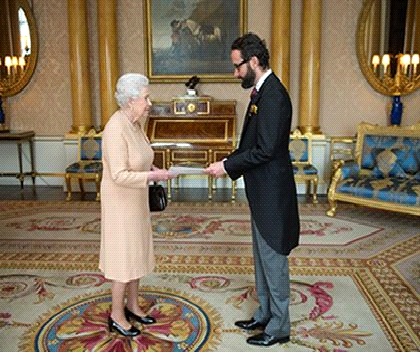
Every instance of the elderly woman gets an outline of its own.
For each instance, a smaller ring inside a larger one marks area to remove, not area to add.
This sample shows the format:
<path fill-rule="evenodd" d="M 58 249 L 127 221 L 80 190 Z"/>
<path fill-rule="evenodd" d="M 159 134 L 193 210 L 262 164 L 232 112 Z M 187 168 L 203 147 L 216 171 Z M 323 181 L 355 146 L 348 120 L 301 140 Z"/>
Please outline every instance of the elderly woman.
<path fill-rule="evenodd" d="M 99 268 L 103 271 L 106 278 L 112 280 L 112 309 L 108 321 L 110 331 L 114 330 L 125 336 L 136 336 L 141 332 L 129 322 L 130 318 L 144 324 L 153 324 L 156 320 L 144 312 L 138 303 L 138 295 L 139 279 L 153 271 L 155 262 L 153 248 L 151 220 L 148 201 L 148 185 L 150 181 L 162 181 L 175 177 L 165 169 L 158 169 L 152 165 L 154 155 L 144 131 L 144 125 L 151 105 L 148 89 L 148 79 L 141 74 L 129 73 L 120 77 L 117 83 L 115 97 L 120 108 L 111 117 L 105 127 L 102 138 L 103 164 L 103 176 L 101 184 L 101 240 Z"/>

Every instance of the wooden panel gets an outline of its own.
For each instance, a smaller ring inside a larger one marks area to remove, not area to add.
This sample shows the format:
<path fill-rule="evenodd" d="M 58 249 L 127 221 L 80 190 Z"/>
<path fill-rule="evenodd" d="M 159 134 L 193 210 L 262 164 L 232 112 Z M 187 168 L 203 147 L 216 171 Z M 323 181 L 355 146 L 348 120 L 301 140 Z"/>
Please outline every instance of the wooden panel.
<path fill-rule="evenodd" d="M 226 157 L 226 156 L 232 152 L 230 149 L 225 151 L 221 150 L 214 151 L 213 155 L 214 155 L 213 161 L 219 161 Z"/>
<path fill-rule="evenodd" d="M 153 163 L 156 167 L 161 168 L 166 168 L 165 151 L 163 150 L 155 150 L 154 153 L 154 159 Z"/>
<path fill-rule="evenodd" d="M 236 103 L 232 101 L 233 102 L 221 103 L 216 103 L 211 106 L 211 114 L 216 115 L 236 115 L 235 108 L 236 110 Z"/>
<path fill-rule="evenodd" d="M 191 162 L 193 161 L 205 163 L 208 161 L 208 151 L 206 150 L 201 151 L 197 150 L 173 150 L 172 153 L 171 157 L 171 161 L 176 162 Z"/>
<path fill-rule="evenodd" d="M 214 143 L 221 143 L 226 144 L 231 142 L 231 131 L 232 127 L 229 128 L 229 122 L 226 120 L 214 120 L 204 119 L 190 120 L 168 119 L 161 119 L 155 120 L 149 125 L 148 133 L 151 142 L 183 142 L 211 144 Z"/>

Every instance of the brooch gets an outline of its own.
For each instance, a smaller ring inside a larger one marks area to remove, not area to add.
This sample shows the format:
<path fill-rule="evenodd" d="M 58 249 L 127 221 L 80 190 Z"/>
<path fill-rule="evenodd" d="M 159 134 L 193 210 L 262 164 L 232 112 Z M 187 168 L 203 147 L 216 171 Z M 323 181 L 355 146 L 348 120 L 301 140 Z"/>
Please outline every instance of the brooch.
<path fill-rule="evenodd" d="M 250 108 L 250 112 L 253 114 L 257 114 L 258 109 L 257 105 L 253 104 L 252 104 Z"/>

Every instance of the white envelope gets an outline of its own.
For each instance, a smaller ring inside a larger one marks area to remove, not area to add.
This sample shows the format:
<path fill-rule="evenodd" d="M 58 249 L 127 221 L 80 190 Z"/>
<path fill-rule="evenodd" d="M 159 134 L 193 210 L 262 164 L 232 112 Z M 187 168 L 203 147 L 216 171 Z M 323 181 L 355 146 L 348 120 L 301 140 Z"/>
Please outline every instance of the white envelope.
<path fill-rule="evenodd" d="M 170 172 L 177 175 L 184 174 L 194 175 L 199 174 L 206 174 L 204 168 L 194 167 L 187 167 L 177 166 L 173 166 L 169 168 L 169 172 Z"/>

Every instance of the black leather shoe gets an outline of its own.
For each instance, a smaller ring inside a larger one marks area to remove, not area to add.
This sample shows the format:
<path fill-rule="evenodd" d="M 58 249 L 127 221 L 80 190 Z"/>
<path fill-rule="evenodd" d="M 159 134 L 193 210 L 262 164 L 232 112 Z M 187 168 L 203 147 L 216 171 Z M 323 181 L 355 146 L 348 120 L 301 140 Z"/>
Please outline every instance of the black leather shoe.
<path fill-rule="evenodd" d="M 143 324 L 152 324 L 156 322 L 156 319 L 150 316 L 139 316 L 130 311 L 126 306 L 124 309 L 124 311 L 125 315 L 128 321 L 131 318 Z"/>
<path fill-rule="evenodd" d="M 108 323 L 109 331 L 111 332 L 115 330 L 116 331 L 122 335 L 127 336 L 136 336 L 140 334 L 142 332 L 133 326 L 131 326 L 128 330 L 123 328 L 121 325 L 116 322 L 109 316 L 108 319 Z"/>
<path fill-rule="evenodd" d="M 282 344 L 290 341 L 290 337 L 289 336 L 279 337 L 272 336 L 263 332 L 262 333 L 252 336 L 247 339 L 247 343 L 254 345 L 263 346 L 270 346 L 277 343 Z"/>
<path fill-rule="evenodd" d="M 236 321 L 234 324 L 242 329 L 247 330 L 264 329 L 266 325 L 257 321 L 253 318 L 252 318 L 248 320 Z"/>

